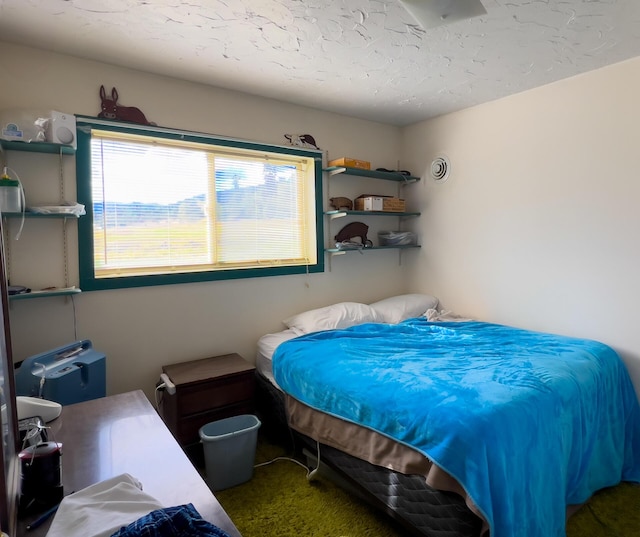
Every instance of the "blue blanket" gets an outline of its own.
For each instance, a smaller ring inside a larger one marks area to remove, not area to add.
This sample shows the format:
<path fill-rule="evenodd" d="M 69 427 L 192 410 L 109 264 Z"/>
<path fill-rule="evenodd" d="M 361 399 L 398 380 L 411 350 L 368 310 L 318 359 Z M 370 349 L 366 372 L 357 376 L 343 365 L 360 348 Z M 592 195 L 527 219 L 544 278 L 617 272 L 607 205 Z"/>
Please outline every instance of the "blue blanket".
<path fill-rule="evenodd" d="M 640 482 L 640 406 L 625 366 L 613 349 L 599 342 L 534 332 L 483 322 L 428 322 L 420 317 L 396 325 L 370 324 L 304 335 L 279 345 L 272 359 L 275 380 L 286 393 L 313 408 L 372 429 L 416 449 L 457 479 L 489 522 L 492 537 L 565 537 L 565 505 L 583 503 L 597 490 L 626 480 Z"/>

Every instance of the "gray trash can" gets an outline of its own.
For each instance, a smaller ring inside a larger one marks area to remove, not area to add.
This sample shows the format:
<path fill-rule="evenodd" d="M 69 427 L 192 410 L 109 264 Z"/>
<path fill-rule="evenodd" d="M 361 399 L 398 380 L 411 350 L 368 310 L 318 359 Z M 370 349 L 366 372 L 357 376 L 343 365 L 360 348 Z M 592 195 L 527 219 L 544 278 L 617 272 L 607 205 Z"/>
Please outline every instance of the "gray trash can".
<path fill-rule="evenodd" d="M 206 480 L 210 488 L 215 491 L 226 489 L 243 483 L 252 479 L 258 431 L 261 423 L 255 415 L 240 415 L 208 423 L 200 428 L 199 434 L 203 447 L 206 471 Z"/>

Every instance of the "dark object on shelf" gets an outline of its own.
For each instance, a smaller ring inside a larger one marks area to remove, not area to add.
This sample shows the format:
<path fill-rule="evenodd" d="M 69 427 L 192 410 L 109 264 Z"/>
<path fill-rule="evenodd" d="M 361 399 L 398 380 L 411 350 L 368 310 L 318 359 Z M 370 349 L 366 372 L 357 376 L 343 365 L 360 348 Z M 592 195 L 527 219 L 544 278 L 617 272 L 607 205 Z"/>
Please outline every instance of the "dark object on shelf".
<path fill-rule="evenodd" d="M 411 176 L 411 172 L 410 172 L 406 170 L 391 170 L 384 168 L 376 168 L 376 171 L 378 171 L 390 173 L 395 173 L 408 176 Z"/>
<path fill-rule="evenodd" d="M 362 222 L 351 222 L 342 228 L 335 237 L 336 242 L 348 241 L 355 237 L 359 237 L 363 246 L 365 247 L 369 247 L 373 246 L 373 242 L 367 239 L 368 226 Z"/>
<path fill-rule="evenodd" d="M 291 145 L 310 148 L 319 149 L 313 136 L 309 134 L 285 134 L 284 136 L 288 141 Z"/>
<path fill-rule="evenodd" d="M 23 286 L 15 285 L 9 285 L 8 288 L 8 295 L 14 295 L 26 293 L 30 293 L 31 289 L 28 288 Z"/>
<path fill-rule="evenodd" d="M 330 205 L 336 209 L 344 208 L 348 210 L 352 210 L 353 206 L 353 202 L 351 199 L 344 197 L 334 197 L 329 199 Z"/>
<path fill-rule="evenodd" d="M 112 88 L 111 99 L 107 99 L 105 87 L 102 84 L 100 88 L 101 106 L 101 111 L 97 116 L 101 118 L 122 120 L 147 125 L 154 125 L 147 120 L 144 114 L 139 108 L 135 107 L 122 106 L 117 103 L 118 97 L 118 93 L 115 87 Z"/>

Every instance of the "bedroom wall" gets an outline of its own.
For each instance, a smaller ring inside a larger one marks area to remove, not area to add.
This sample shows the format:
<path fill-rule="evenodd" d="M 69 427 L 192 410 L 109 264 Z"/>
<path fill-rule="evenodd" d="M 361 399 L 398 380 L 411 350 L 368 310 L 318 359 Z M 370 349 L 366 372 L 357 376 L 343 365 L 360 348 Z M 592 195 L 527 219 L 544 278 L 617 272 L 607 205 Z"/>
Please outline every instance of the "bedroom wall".
<path fill-rule="evenodd" d="M 640 395 L 640 331 L 637 326 L 637 312 L 640 295 L 640 265 L 639 156 L 637 128 L 640 123 L 640 62 L 639 58 L 474 108 L 413 125 L 403 130 L 403 162 L 425 174 L 433 158 L 442 153 L 449 157 L 452 165 L 449 179 L 440 185 L 426 179 L 415 201 L 424 213 L 416 224 L 424 242 L 416 263 L 409 266 L 409 287 L 438 295 L 444 307 L 457 313 L 489 321 L 603 341 L 621 352 Z"/>
<path fill-rule="evenodd" d="M 14 357 L 18 360 L 79 339 L 91 339 L 95 348 L 107 354 L 108 394 L 141 388 L 151 397 L 162 365 L 236 351 L 254 362 L 256 340 L 263 334 L 284 329 L 281 320 L 298 312 L 344 300 L 369 302 L 407 290 L 397 253 L 381 251 L 366 256 L 353 253 L 335 258 L 325 273 L 82 293 L 74 299 L 52 298 L 14 302 L 10 308 Z M 100 111 L 99 86 L 117 87 L 122 105 L 140 107 L 149 119 L 159 125 L 283 145 L 283 133 L 310 133 L 331 157 L 348 156 L 372 161 L 374 167 L 396 168 L 398 162 L 400 134 L 399 128 L 326 113 L 279 102 L 0 42 L 0 73 L 2 82 L 0 109 L 58 110 L 69 113 L 95 115 Z M 11 221 L 9 247 L 11 255 L 13 283 L 32 286 L 61 285 L 64 277 L 61 222 L 26 221 L 22 237 L 15 242 L 16 221 Z M 10 164 L 21 176 L 30 204 L 58 201 L 57 161 L 54 156 L 11 152 Z M 77 224 L 69 223 L 69 282 L 77 284 Z M 75 163 L 73 158 L 64 160 L 66 199 L 75 200 Z M 339 195 L 340 186 L 332 185 L 332 195 Z M 360 184 L 342 195 L 354 195 Z"/>

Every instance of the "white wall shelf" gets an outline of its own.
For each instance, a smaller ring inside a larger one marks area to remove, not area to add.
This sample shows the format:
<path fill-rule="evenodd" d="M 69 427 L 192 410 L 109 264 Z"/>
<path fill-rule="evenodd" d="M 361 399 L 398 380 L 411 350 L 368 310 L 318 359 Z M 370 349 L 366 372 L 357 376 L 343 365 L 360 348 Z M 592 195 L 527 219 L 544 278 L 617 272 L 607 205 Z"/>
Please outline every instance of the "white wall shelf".
<path fill-rule="evenodd" d="M 44 213 L 27 211 L 23 212 L 6 212 L 1 214 L 3 220 L 16 219 L 57 220 L 62 222 L 64 283 L 59 287 L 53 287 L 42 290 L 35 290 L 28 293 L 20 293 L 9 296 L 10 301 L 16 301 L 30 299 L 75 295 L 81 293 L 81 289 L 69 284 L 68 277 L 68 269 L 67 220 L 77 220 L 81 216 L 66 212 Z M 8 151 L 17 151 L 58 155 L 58 174 L 60 185 L 60 195 L 61 207 L 64 197 L 64 184 L 62 160 L 66 155 L 73 155 L 77 152 L 74 147 L 67 145 L 43 142 L 27 142 L 0 140 L 0 147 L 5 166 Z M 9 225 L 5 225 L 5 252 L 8 281 L 12 280 L 11 269 L 11 254 L 10 241 L 8 235 Z"/>
<path fill-rule="evenodd" d="M 398 172 L 393 172 L 336 166 L 323 168 L 323 172 L 327 174 L 330 179 L 342 176 L 351 176 L 395 182 L 398 186 L 398 198 L 402 186 L 420 181 L 420 177 L 416 177 Z M 382 211 L 369 211 L 336 209 L 323 212 L 330 221 L 349 216 L 368 217 L 394 217 L 401 221 L 406 218 L 421 216 L 421 212 L 406 211 L 402 212 Z M 400 264 L 402 251 L 410 249 L 420 248 L 420 245 L 395 245 L 375 246 L 364 248 L 350 248 L 344 249 L 333 247 L 325 248 L 325 253 L 331 258 L 351 252 L 361 252 L 385 250 L 398 250 Z M 331 272 L 331 262 L 328 268 Z"/>
<path fill-rule="evenodd" d="M 348 215 L 361 216 L 376 216 L 399 217 L 415 217 L 420 216 L 421 212 L 401 212 L 379 211 L 368 211 L 346 210 L 337 209 L 339 210 L 330 210 L 323 213 L 333 219 L 343 217 Z"/>
<path fill-rule="evenodd" d="M 63 289 L 41 290 L 33 291 L 26 293 L 21 293 L 9 295 L 9 301 L 15 301 L 31 299 L 53 297 L 68 296 L 78 294 L 82 292 L 80 288 L 72 288 L 68 289 Z"/>
<path fill-rule="evenodd" d="M 343 167 L 337 167 L 328 167 L 322 170 L 332 176 L 340 174 L 355 176 L 392 181 L 403 183 L 412 183 L 420 181 L 420 177 L 411 176 L 397 172 L 386 172 L 375 170 L 369 170 L 357 168 Z"/>
<path fill-rule="evenodd" d="M 24 214 L 24 218 L 37 219 L 73 219 L 77 220 L 81 216 L 72 214 L 64 213 L 51 213 L 47 214 L 43 213 L 38 213 L 30 212 L 28 209 Z M 19 212 L 4 212 L 6 213 L 1 213 L 3 218 L 11 218 L 13 219 L 18 218 L 22 218 L 23 213 Z"/>
<path fill-rule="evenodd" d="M 74 147 L 67 145 L 44 142 L 30 142 L 16 141 L 0 140 L 0 147 L 6 150 L 21 151 L 55 154 L 61 154 L 70 155 L 75 154 L 76 151 Z"/>
<path fill-rule="evenodd" d="M 365 252 L 373 250 L 399 250 L 419 248 L 422 247 L 419 245 L 399 245 L 395 246 L 375 246 L 363 248 L 348 248 L 344 249 L 336 248 L 328 248 L 324 250 L 328 253 L 332 256 L 339 255 L 343 255 L 350 252 Z"/>

